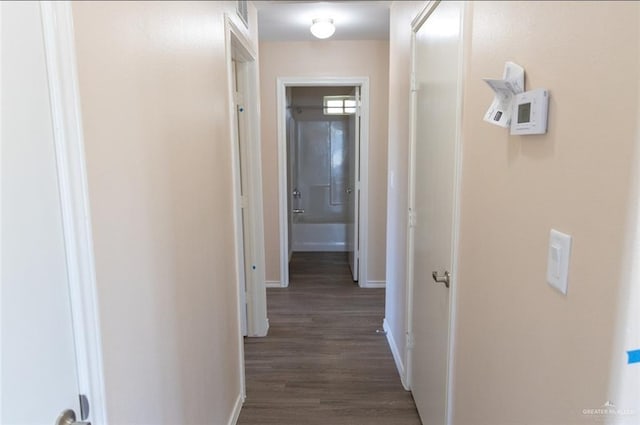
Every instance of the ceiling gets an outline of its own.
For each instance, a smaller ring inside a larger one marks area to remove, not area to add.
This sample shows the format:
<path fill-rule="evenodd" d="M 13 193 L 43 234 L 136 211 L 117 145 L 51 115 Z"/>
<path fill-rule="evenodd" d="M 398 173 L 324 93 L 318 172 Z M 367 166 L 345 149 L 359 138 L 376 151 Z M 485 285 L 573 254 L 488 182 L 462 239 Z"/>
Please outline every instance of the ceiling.
<path fill-rule="evenodd" d="M 254 3 L 258 11 L 259 36 L 261 41 L 306 41 L 319 40 L 312 36 L 309 30 L 312 19 L 318 17 L 329 17 L 333 19 L 337 30 L 330 40 L 387 40 L 389 36 L 389 8 L 392 1 L 255 1 Z"/>

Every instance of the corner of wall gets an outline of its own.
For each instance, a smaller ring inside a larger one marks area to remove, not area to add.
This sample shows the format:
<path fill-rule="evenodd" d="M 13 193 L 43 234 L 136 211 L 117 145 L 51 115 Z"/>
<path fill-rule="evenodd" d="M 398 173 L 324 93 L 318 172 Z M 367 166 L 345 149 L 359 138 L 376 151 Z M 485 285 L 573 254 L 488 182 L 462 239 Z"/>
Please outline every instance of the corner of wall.
<path fill-rule="evenodd" d="M 227 425 L 236 425 L 239 418 L 244 401 L 244 397 L 242 393 L 240 393 L 237 397 L 232 411 L 227 422 Z"/>
<path fill-rule="evenodd" d="M 386 333 L 386 337 L 389 347 L 391 351 L 404 389 L 408 391 L 411 390 L 407 384 L 406 370 L 403 358 L 400 354 L 400 352 L 396 344 L 396 340 L 388 323 L 385 316 L 383 323 L 383 328 Z"/>

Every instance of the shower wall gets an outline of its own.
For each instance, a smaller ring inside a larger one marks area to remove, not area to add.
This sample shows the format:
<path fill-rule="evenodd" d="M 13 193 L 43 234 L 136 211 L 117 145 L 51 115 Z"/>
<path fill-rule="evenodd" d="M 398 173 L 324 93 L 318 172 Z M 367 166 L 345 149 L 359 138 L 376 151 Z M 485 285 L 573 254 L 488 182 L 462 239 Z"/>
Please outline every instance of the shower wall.
<path fill-rule="evenodd" d="M 346 192 L 349 174 L 348 163 L 349 132 L 348 115 L 324 115 L 322 106 L 324 95 L 345 95 L 353 92 L 351 87 L 299 87 L 291 89 L 290 119 L 289 168 L 291 194 L 290 198 L 292 251 L 347 251 L 347 224 L 349 220 L 346 199 Z"/>

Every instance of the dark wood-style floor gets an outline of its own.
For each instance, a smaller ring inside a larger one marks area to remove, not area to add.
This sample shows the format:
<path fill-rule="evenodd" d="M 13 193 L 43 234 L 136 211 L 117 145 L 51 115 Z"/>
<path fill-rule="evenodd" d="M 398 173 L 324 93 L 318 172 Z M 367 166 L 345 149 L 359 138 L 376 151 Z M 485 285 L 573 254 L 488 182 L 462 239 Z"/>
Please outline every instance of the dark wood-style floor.
<path fill-rule="evenodd" d="M 420 421 L 411 395 L 403 389 L 384 335 L 375 331 L 382 328 L 384 313 L 384 289 L 361 289 L 352 281 L 345 253 L 295 253 L 291 263 L 289 289 L 268 289 L 269 335 L 264 338 L 249 338 L 245 340 L 245 350 L 247 397 L 238 421 L 240 425 L 420 425 Z"/>

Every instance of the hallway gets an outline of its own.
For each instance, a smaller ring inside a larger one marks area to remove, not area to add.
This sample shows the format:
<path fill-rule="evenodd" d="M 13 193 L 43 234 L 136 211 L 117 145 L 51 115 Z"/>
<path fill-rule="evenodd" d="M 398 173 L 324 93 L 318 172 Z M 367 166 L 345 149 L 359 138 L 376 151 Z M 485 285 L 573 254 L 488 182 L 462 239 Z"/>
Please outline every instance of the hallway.
<path fill-rule="evenodd" d="M 381 328 L 384 315 L 384 289 L 360 289 L 351 279 L 345 253 L 295 253 L 291 262 L 289 289 L 268 289 L 268 301 L 270 328 L 268 338 L 246 338 L 245 348 L 247 396 L 237 425 L 321 425 L 419 425 L 420 421 L 410 393 L 403 389 L 384 335 L 375 332 Z"/>

